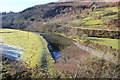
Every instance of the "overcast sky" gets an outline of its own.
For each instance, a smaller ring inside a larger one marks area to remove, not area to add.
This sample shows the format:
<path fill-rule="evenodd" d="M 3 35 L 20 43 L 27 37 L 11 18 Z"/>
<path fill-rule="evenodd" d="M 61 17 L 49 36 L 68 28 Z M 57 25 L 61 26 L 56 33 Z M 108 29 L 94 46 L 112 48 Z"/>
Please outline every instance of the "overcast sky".
<path fill-rule="evenodd" d="M 8 11 L 18 12 L 23 10 L 29 7 L 31 7 L 35 5 L 41 4 L 45 4 L 46 3 L 58 1 L 59 0 L 0 0 L 0 12 L 5 12 L 3 11 L 10 12 Z"/>

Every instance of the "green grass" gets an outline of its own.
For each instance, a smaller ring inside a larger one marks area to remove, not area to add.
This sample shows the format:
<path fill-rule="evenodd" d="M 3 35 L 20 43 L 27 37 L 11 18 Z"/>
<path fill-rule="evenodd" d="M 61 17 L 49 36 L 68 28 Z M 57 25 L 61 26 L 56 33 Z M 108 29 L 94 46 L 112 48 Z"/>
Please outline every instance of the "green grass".
<path fill-rule="evenodd" d="M 84 22 L 84 26 L 90 26 L 99 25 L 103 24 L 103 21 L 99 20 L 91 20 L 87 21 L 85 24 Z"/>
<path fill-rule="evenodd" d="M 109 13 L 118 12 L 118 7 L 110 7 L 106 8 L 101 8 L 97 9 L 94 11 L 89 15 L 87 15 L 92 17 L 93 15 L 93 17 L 96 16 L 94 17 L 98 16 L 102 16 Z M 110 16 L 111 16 L 111 15 L 110 14 Z"/>
<path fill-rule="evenodd" d="M 84 12 L 80 14 L 80 17 L 81 15 L 82 17 L 83 13 L 84 15 L 82 19 L 75 19 L 72 21 L 68 22 L 68 24 L 73 26 L 76 27 L 81 27 L 81 26 L 85 28 L 95 28 L 95 27 L 99 29 L 105 29 L 103 28 L 108 29 L 108 27 L 106 27 L 107 23 L 111 20 L 114 19 L 118 19 L 118 14 L 117 16 L 118 11 L 118 7 L 109 7 L 107 8 L 100 8 L 96 9 L 93 11 L 89 10 L 89 9 L 85 11 L 87 12 L 84 13 Z M 85 13 L 89 12 L 88 13 L 90 14 L 85 14 Z"/>
<path fill-rule="evenodd" d="M 0 38 L 1 37 L 0 39 L 3 39 L 0 41 L 4 43 L 5 44 L 6 44 L 19 47 L 23 49 L 22 61 L 24 61 L 29 64 L 30 67 L 35 67 L 37 65 L 41 64 L 41 60 L 42 52 L 44 52 L 49 53 L 46 55 L 49 55 L 49 60 L 50 62 L 50 57 L 49 52 L 47 48 L 47 43 L 43 38 L 42 36 L 35 34 L 31 32 L 17 30 L 9 29 L 0 29 L 0 36 L 1 34 Z M 3 32 L 5 33 L 2 33 Z M 8 33 L 9 32 L 11 33 Z"/>
<path fill-rule="evenodd" d="M 112 7 L 108 8 L 104 8 L 104 10 L 116 12 L 118 12 L 118 7 Z"/>
<path fill-rule="evenodd" d="M 101 45 L 112 46 L 112 48 L 117 49 L 119 49 L 119 46 L 117 45 L 120 45 L 120 39 L 116 39 L 104 38 L 91 37 L 86 37 L 83 39 L 88 40 L 93 41 L 93 42 L 101 44 Z"/>

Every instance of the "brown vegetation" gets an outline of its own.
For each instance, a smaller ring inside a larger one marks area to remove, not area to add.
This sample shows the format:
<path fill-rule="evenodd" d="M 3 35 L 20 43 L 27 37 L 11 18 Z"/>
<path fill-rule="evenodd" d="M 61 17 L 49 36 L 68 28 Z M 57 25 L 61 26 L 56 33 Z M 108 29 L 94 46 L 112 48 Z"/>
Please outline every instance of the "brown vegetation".
<path fill-rule="evenodd" d="M 118 28 L 118 31 L 120 29 L 120 25 L 118 24 L 120 24 L 120 20 L 119 19 L 115 19 L 113 20 L 112 20 L 109 22 L 107 27 L 109 27 L 113 29 L 116 28 Z"/>
<path fill-rule="evenodd" d="M 116 78 L 120 77 L 119 74 L 120 72 L 118 71 L 119 69 L 119 65 L 117 65 L 115 64 L 100 58 L 94 56 L 90 53 L 84 51 L 76 46 L 72 45 L 74 46 L 70 46 L 65 49 L 62 51 L 60 53 L 65 56 L 69 58 L 65 61 L 67 62 L 62 62 L 60 61 L 54 65 L 56 69 L 60 70 L 61 72 L 62 70 L 62 74 L 64 74 L 66 78 Z"/>

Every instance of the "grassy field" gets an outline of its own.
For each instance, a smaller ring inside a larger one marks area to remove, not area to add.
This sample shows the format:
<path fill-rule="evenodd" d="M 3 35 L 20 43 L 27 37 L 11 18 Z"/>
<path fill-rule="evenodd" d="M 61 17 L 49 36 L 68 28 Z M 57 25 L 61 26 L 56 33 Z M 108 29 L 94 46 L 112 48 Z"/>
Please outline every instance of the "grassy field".
<path fill-rule="evenodd" d="M 101 44 L 101 45 L 112 46 L 112 48 L 117 49 L 119 49 L 120 41 L 120 39 L 116 39 L 104 38 L 91 37 L 86 37 L 83 39 L 88 40 L 93 41 L 93 42 Z"/>
<path fill-rule="evenodd" d="M 76 41 L 84 42 L 84 40 L 89 40 L 94 42 L 97 43 L 102 44 L 100 45 L 112 46 L 112 48 L 117 49 L 119 49 L 120 51 L 120 45 L 119 47 L 120 43 L 120 39 L 115 39 L 105 38 L 91 37 L 81 37 L 81 40 L 78 35 L 78 37 L 75 38 L 77 39 L 73 39 L 72 36 L 68 36 L 64 34 L 56 33 L 57 34 L 61 35 L 62 36 L 70 38 Z"/>
<path fill-rule="evenodd" d="M 38 35 L 31 32 L 17 30 L 9 29 L 0 29 L 0 38 L 1 36 L 0 40 L 1 39 L 0 41 L 4 43 L 5 44 L 12 45 L 10 46 L 15 46 L 22 49 L 23 52 L 21 53 L 23 53 L 22 58 L 21 60 L 26 62 L 26 63 L 30 64 L 30 67 L 35 67 L 37 65 L 41 64 L 41 59 L 43 51 L 44 52 L 49 53 L 46 55 L 49 55 L 47 58 L 49 61 L 50 63 L 50 58 L 49 52 L 47 48 L 47 43 L 43 38 L 43 37 Z"/>

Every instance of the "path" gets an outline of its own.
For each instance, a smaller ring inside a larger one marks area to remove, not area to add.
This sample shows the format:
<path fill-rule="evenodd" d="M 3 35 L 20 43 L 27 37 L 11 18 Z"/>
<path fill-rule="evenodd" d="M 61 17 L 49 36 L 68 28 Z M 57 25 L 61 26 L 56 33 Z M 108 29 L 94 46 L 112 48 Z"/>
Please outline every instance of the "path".
<path fill-rule="evenodd" d="M 91 53 L 91 54 L 100 58 L 104 59 L 113 63 L 117 63 L 117 60 L 113 60 L 113 59 L 109 57 L 105 54 L 96 50 L 89 47 L 87 47 L 83 45 L 79 44 L 81 43 L 74 42 L 73 43 L 81 49 L 85 50 L 86 52 Z"/>

